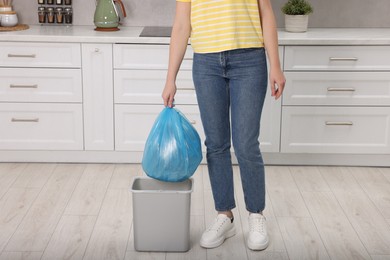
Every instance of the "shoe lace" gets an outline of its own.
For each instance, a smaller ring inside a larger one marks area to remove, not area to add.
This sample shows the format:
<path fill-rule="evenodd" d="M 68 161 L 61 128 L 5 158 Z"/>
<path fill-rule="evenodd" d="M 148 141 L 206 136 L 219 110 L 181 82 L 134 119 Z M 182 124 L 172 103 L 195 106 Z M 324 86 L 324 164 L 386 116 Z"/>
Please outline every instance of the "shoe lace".
<path fill-rule="evenodd" d="M 228 219 L 216 218 L 212 224 L 208 227 L 208 231 L 214 231 L 218 232 L 221 227 L 223 226 Z"/>
<path fill-rule="evenodd" d="M 254 218 L 250 219 L 250 231 L 253 232 L 258 232 L 264 234 L 265 232 L 265 224 L 264 217 L 260 217 L 262 218 Z"/>

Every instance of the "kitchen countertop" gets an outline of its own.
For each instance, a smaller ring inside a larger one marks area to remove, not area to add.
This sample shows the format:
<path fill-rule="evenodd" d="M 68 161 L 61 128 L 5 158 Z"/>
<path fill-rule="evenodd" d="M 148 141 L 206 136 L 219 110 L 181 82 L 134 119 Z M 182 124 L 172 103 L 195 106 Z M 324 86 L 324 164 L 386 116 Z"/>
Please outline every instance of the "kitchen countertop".
<path fill-rule="evenodd" d="M 111 32 L 98 32 L 93 30 L 94 26 L 49 26 L 31 25 L 29 30 L 9 32 L 0 32 L 0 42 L 10 41 L 47 42 L 66 42 L 89 43 L 127 43 L 150 44 L 169 44 L 170 37 L 139 37 L 140 34 L 144 27 L 120 27 L 121 31 Z M 280 45 L 390 45 L 390 28 L 309 28 L 308 32 L 304 33 L 289 33 L 282 30 L 278 31 Z"/>

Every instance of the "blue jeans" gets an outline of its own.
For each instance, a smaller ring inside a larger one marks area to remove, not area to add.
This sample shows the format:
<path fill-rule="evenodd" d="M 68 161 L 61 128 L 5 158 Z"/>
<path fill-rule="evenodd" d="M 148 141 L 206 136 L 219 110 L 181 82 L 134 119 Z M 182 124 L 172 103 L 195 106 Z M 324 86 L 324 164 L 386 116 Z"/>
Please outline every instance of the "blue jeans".
<path fill-rule="evenodd" d="M 256 213 L 262 212 L 265 206 L 265 182 L 264 165 L 260 150 L 258 139 L 259 135 L 261 114 L 267 89 L 267 67 L 264 47 L 232 50 L 216 53 L 194 54 L 193 67 L 193 78 L 202 121 L 206 138 L 205 143 L 207 150 L 207 160 L 216 211 L 228 211 L 236 207 L 234 197 L 233 174 L 230 149 L 232 140 L 236 157 L 239 165 L 246 207 L 249 212 Z"/>

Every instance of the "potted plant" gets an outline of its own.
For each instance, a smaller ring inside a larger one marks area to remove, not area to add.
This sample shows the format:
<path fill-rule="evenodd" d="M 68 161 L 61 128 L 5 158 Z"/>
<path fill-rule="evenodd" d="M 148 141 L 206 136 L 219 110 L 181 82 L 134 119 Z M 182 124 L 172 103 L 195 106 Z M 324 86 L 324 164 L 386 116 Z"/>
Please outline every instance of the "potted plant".
<path fill-rule="evenodd" d="M 282 11 L 285 15 L 285 30 L 291 32 L 306 32 L 308 25 L 308 14 L 312 13 L 313 9 L 311 5 L 305 0 L 289 0 L 282 6 Z"/>

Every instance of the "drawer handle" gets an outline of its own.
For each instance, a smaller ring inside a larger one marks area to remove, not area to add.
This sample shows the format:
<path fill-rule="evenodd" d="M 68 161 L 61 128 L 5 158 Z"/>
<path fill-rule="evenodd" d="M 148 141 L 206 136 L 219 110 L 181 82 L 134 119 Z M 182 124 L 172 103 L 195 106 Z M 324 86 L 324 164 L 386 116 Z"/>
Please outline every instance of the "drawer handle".
<path fill-rule="evenodd" d="M 192 61 L 193 59 L 193 57 L 184 57 L 183 60 L 187 60 Z"/>
<path fill-rule="evenodd" d="M 197 123 L 196 120 L 192 120 L 189 122 L 193 125 L 195 125 Z"/>
<path fill-rule="evenodd" d="M 36 54 L 25 54 L 27 55 L 21 54 L 8 54 L 8 57 L 11 58 L 36 58 Z"/>
<path fill-rule="evenodd" d="M 326 120 L 325 125 L 330 126 L 352 126 L 353 124 L 353 122 L 349 121 L 343 121 L 345 122 L 341 121 L 339 122 L 337 121 L 327 121 Z"/>
<path fill-rule="evenodd" d="M 39 118 L 26 119 L 24 118 L 13 118 L 12 117 L 11 122 L 39 122 Z"/>
<path fill-rule="evenodd" d="M 37 84 L 33 85 L 20 85 L 10 84 L 10 88 L 38 88 L 38 85 Z"/>
<path fill-rule="evenodd" d="M 329 60 L 332 61 L 358 61 L 358 58 L 354 57 L 330 57 Z"/>
<path fill-rule="evenodd" d="M 336 88 L 330 87 L 326 89 L 330 92 L 341 91 L 351 91 L 351 92 L 355 91 L 355 88 Z"/>
<path fill-rule="evenodd" d="M 189 88 L 191 87 L 185 88 L 186 87 L 182 88 L 179 87 L 176 89 L 181 90 L 194 90 L 194 88 Z"/>

